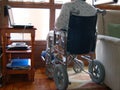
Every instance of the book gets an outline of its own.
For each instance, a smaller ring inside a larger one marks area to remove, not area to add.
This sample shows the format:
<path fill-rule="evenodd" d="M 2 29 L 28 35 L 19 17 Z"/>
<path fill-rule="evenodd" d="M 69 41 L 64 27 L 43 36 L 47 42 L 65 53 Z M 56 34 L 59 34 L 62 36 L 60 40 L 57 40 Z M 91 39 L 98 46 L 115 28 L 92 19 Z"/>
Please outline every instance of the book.
<path fill-rule="evenodd" d="M 26 58 L 24 59 L 12 59 L 10 63 L 7 64 L 7 67 L 13 69 L 29 69 L 31 65 L 31 60 Z"/>

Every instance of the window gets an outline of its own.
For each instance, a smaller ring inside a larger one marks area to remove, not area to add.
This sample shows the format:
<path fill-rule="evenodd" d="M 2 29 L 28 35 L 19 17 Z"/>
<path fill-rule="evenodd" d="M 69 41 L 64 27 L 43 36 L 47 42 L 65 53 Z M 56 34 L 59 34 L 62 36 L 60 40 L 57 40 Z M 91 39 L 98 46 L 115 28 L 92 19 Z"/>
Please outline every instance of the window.
<path fill-rule="evenodd" d="M 14 21 L 16 24 L 23 24 L 21 23 L 29 24 L 29 23 L 33 25 L 34 25 L 35 28 L 37 28 L 35 35 L 35 37 L 36 35 L 35 40 L 45 40 L 48 32 L 49 32 L 49 16 L 50 18 L 49 14 L 49 12 L 50 14 L 49 9 L 42 9 L 28 8 L 12 8 L 13 13 Z M 24 40 L 22 39 L 26 40 L 29 40 L 29 37 L 25 34 L 24 33 L 24 37 L 23 39 L 23 34 L 17 34 L 11 34 L 11 39 L 14 40 L 20 40 L 18 39 L 22 40 L 20 39 Z M 17 35 L 17 39 L 16 36 L 16 35 Z"/>
<path fill-rule="evenodd" d="M 35 40 L 46 40 L 47 35 L 49 31 L 50 30 L 54 29 L 54 23 L 60 12 L 61 6 L 62 4 L 66 2 L 70 2 L 72 0 L 9 0 L 9 2 L 8 2 L 13 8 L 13 14 L 15 23 L 20 23 L 22 22 L 23 24 L 23 21 L 27 23 L 33 24 L 37 29 L 36 31 Z M 29 37 L 28 33 L 27 35 L 25 34 L 11 34 L 11 39 L 14 40 L 19 40 L 23 39 L 25 40 L 29 40 L 28 35 Z M 92 0 L 87 0 L 87 2 L 91 3 L 90 1 Z M 17 35 L 18 38 L 16 38 L 16 35 Z"/>

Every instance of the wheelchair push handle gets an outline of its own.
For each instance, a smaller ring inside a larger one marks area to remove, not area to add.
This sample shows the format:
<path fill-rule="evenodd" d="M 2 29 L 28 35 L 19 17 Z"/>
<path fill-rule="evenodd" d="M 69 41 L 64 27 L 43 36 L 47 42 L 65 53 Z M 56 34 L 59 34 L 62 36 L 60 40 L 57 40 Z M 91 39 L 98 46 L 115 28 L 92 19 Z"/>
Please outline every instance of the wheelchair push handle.
<path fill-rule="evenodd" d="M 106 10 L 97 8 L 97 13 L 102 13 L 100 14 L 104 15 L 106 14 Z"/>

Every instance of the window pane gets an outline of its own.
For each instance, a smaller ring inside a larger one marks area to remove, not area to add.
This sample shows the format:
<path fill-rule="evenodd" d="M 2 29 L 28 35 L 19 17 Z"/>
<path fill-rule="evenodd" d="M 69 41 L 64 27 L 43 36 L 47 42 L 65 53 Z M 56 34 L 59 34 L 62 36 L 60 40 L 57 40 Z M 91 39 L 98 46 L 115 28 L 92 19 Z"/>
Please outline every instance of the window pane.
<path fill-rule="evenodd" d="M 30 34 L 18 33 L 12 33 L 10 34 L 11 36 L 11 40 L 31 40 L 31 38 Z"/>
<path fill-rule="evenodd" d="M 61 9 L 56 9 L 55 12 L 55 21 L 57 19 L 60 13 Z"/>
<path fill-rule="evenodd" d="M 67 3 L 65 2 L 70 2 L 72 0 L 55 0 L 55 3 L 60 4 Z"/>
<path fill-rule="evenodd" d="M 35 28 L 37 28 L 35 36 L 35 40 L 46 40 L 47 34 L 49 31 L 49 16 L 50 18 L 49 13 L 49 9 L 37 9 L 31 8 L 33 9 L 29 8 L 12 8 L 13 13 L 14 21 L 16 24 L 21 24 L 26 23 L 24 24 L 28 23 L 26 24 L 31 23 L 33 25 L 34 25 Z M 19 35 L 17 34 L 17 38 L 19 36 L 19 38 L 17 39 L 21 39 L 22 38 L 23 40 L 23 35 L 19 34 Z M 26 35 L 24 35 L 24 40 L 29 40 L 29 37 Z M 12 39 L 16 39 L 16 35 L 15 34 L 13 35 L 12 33 L 11 37 Z"/>

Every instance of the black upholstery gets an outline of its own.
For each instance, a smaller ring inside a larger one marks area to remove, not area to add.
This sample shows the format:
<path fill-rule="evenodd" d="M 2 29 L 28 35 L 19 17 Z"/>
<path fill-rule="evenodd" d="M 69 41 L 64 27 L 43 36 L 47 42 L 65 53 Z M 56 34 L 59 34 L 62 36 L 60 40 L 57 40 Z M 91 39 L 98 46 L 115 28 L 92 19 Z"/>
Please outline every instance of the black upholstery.
<path fill-rule="evenodd" d="M 93 16 L 78 16 L 72 15 L 70 16 L 69 27 L 67 41 L 67 52 L 69 52 L 71 54 L 86 54 L 92 51 L 93 52 L 94 52 L 96 44 L 96 27 L 97 15 Z"/>

